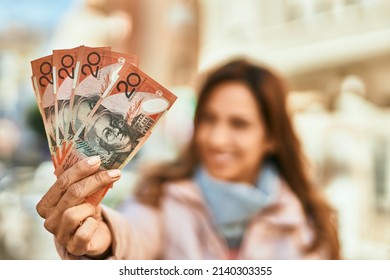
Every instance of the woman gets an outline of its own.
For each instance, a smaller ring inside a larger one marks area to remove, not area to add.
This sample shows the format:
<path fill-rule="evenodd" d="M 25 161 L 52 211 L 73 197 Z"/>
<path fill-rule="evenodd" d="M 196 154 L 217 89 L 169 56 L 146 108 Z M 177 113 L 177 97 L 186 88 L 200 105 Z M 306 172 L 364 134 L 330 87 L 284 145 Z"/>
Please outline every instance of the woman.
<path fill-rule="evenodd" d="M 99 158 L 91 158 L 78 163 L 63 174 L 37 205 L 38 212 L 45 220 L 45 228 L 55 235 L 58 250 L 62 258 L 177 259 L 336 259 L 340 258 L 338 239 L 331 209 L 307 177 L 299 143 L 286 110 L 286 90 L 280 78 L 268 70 L 243 60 L 236 60 L 220 67 L 208 75 L 200 90 L 194 125 L 194 136 L 188 148 L 176 162 L 156 167 L 145 172 L 135 196 L 129 199 L 118 212 L 103 206 L 83 203 L 84 199 L 98 190 L 120 178 L 119 170 L 97 172 L 100 162 Z"/>

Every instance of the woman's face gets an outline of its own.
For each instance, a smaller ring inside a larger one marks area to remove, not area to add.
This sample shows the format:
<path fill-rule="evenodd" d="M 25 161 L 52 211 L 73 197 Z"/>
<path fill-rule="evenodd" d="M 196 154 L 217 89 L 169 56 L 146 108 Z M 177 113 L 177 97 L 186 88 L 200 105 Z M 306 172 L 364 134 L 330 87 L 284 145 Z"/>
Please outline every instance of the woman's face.
<path fill-rule="evenodd" d="M 233 81 L 235 82 L 226 82 L 217 86 L 212 90 L 204 107 L 199 113 L 197 128 L 195 139 L 201 161 L 209 173 L 215 177 L 224 180 L 252 183 L 256 180 L 260 162 L 267 151 L 271 148 L 271 144 L 267 137 L 266 129 L 261 116 L 255 99 L 249 88 L 242 83 Z"/>

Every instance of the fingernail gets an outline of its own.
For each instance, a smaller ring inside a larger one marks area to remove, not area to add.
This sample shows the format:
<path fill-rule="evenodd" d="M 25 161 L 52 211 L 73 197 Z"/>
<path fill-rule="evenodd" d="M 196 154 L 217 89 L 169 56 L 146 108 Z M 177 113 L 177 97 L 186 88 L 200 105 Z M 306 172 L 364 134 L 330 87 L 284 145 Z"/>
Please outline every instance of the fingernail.
<path fill-rule="evenodd" d="M 112 170 L 110 170 L 107 172 L 110 177 L 115 178 L 119 177 L 121 174 L 120 170 L 116 169 Z"/>
<path fill-rule="evenodd" d="M 100 157 L 98 156 L 94 156 L 90 158 L 87 160 L 87 163 L 91 166 L 93 166 L 99 163 L 100 163 Z"/>

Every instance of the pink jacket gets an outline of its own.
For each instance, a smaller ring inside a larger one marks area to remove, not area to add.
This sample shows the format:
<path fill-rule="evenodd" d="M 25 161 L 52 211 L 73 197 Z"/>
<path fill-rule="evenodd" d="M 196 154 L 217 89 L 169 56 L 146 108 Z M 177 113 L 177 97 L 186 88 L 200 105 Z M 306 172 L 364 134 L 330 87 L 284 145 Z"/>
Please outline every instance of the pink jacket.
<path fill-rule="evenodd" d="M 126 202 L 120 213 L 111 209 L 104 207 L 103 211 L 105 219 L 108 223 L 113 233 L 112 259 L 229 259 L 229 252 L 226 242 L 216 231 L 199 189 L 192 180 L 167 184 L 161 207 L 157 209 L 139 203 L 132 199 Z M 326 259 L 327 257 L 324 250 L 313 252 L 309 254 L 304 251 L 304 247 L 310 243 L 313 233 L 306 219 L 299 201 L 289 187 L 281 181 L 281 185 L 276 202 L 266 208 L 255 216 L 249 225 L 243 238 L 242 245 L 237 255 L 237 259 Z M 65 249 L 57 244 L 57 249 L 61 257 L 65 259 L 75 259 L 79 258 L 68 254 Z"/>

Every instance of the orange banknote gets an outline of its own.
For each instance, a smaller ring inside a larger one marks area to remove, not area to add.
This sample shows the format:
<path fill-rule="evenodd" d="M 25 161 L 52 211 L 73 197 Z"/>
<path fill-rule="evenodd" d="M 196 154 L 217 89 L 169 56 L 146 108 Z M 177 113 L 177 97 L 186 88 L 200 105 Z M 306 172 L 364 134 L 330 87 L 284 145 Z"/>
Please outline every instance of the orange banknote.
<path fill-rule="evenodd" d="M 53 57 L 54 56 L 50 55 L 31 61 L 32 73 L 32 82 L 37 101 L 43 120 L 45 130 L 48 141 L 49 148 L 53 163 L 56 168 L 57 164 L 57 160 L 60 156 L 59 151 L 57 144 L 58 138 L 56 134 L 56 100 L 53 88 Z"/>

